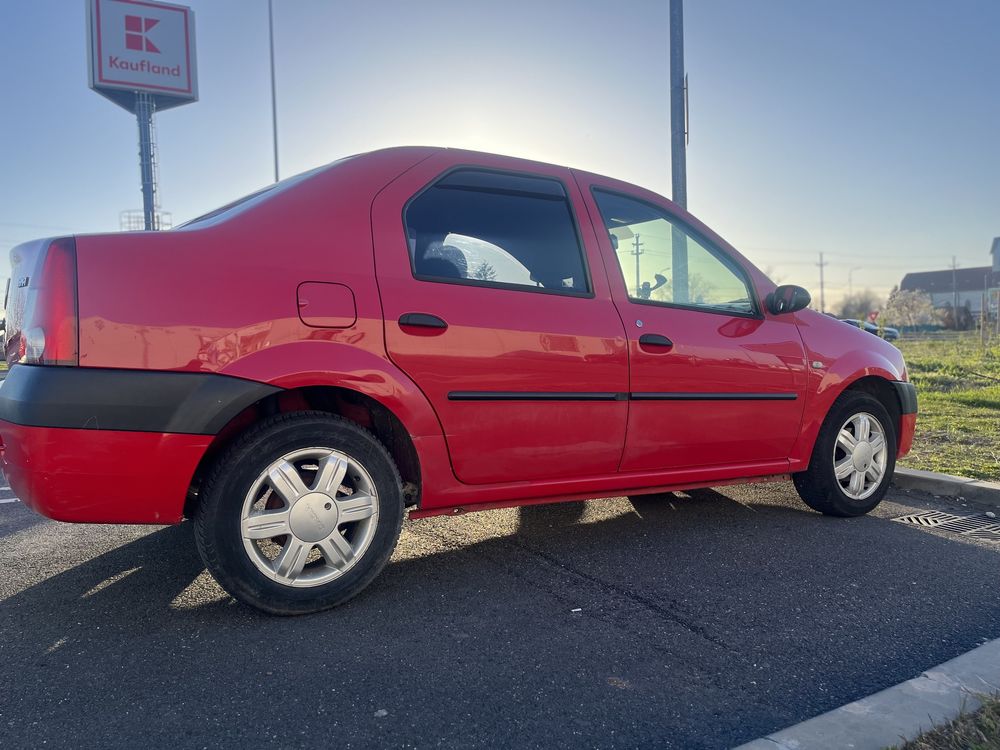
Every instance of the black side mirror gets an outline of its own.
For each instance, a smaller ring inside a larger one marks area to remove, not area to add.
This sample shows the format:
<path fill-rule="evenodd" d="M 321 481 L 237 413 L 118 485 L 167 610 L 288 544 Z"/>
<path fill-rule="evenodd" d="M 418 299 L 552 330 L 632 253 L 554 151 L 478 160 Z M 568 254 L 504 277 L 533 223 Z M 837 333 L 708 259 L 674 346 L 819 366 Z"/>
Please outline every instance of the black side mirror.
<path fill-rule="evenodd" d="M 800 286 L 792 285 L 780 285 L 765 298 L 765 304 L 769 312 L 776 315 L 795 312 L 805 308 L 811 303 L 811 297 L 808 291 Z"/>

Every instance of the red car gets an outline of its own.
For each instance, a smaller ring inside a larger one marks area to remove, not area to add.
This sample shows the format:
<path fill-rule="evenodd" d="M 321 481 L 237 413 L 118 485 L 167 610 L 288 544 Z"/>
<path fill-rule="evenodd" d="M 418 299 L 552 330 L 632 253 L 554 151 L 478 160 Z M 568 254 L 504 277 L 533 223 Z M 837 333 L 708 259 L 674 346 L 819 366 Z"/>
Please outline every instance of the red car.
<path fill-rule="evenodd" d="M 871 511 L 885 494 L 896 460 L 911 448 L 917 401 L 899 350 L 883 341 L 806 308 L 810 295 L 798 286 L 777 286 L 725 241 L 673 202 L 638 187 L 585 172 L 506 157 L 438 148 L 398 148 L 359 155 L 284 181 L 170 231 L 82 236 L 30 242 L 12 249 L 5 350 L 12 369 L 0 388 L 2 467 L 14 492 L 37 512 L 61 521 L 168 524 L 192 517 L 200 551 L 209 570 L 234 597 L 271 613 L 293 614 L 334 606 L 359 592 L 385 565 L 397 540 L 406 507 L 412 518 L 546 502 L 649 493 L 791 477 L 806 504 L 823 513 L 847 517 Z"/>

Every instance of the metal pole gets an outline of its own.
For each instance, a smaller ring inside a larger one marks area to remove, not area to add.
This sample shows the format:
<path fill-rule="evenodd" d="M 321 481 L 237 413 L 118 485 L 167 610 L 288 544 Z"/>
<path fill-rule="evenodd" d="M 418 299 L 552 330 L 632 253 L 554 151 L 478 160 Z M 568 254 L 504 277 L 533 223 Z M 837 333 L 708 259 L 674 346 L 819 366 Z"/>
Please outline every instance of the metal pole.
<path fill-rule="evenodd" d="M 153 162 L 152 121 L 154 113 L 154 104 L 151 96 L 144 92 L 138 92 L 136 96 L 136 112 L 139 134 L 140 158 L 140 170 L 143 201 L 144 227 L 146 231 L 156 230 L 154 167 Z"/>
<path fill-rule="evenodd" d="M 279 182 L 278 130 L 277 119 L 275 70 L 274 41 L 273 8 L 273 0 L 268 0 L 269 26 L 270 73 L 271 91 L 272 119 L 273 143 L 274 169 L 274 181 Z"/>
<path fill-rule="evenodd" d="M 683 25 L 683 13 L 682 0 L 670 0 L 670 65 L 671 141 L 672 177 L 672 189 L 673 201 L 682 207 L 687 209 L 686 171 L 685 119 Z"/>
<path fill-rule="evenodd" d="M 639 239 L 640 235 L 636 234 L 634 238 L 634 248 L 633 253 L 635 257 L 635 296 L 637 299 L 642 297 L 641 277 L 640 266 L 640 255 L 644 253 L 641 249 L 642 246 Z"/>
<path fill-rule="evenodd" d="M 820 269 L 820 312 L 825 314 L 825 296 L 824 273 L 824 267 L 829 264 L 824 261 L 822 251 L 819 255 L 819 261 L 818 265 Z"/>
<path fill-rule="evenodd" d="M 672 177 L 672 196 L 675 203 L 687 209 L 686 173 L 686 131 L 685 82 L 683 36 L 683 0 L 670 0 L 669 14 L 670 56 L 671 151 Z M 687 235 L 676 227 L 672 231 L 673 302 L 686 303 L 689 295 Z"/>
<path fill-rule="evenodd" d="M 955 313 L 956 325 L 957 328 L 958 295 L 957 284 L 957 266 L 956 257 L 953 256 L 952 268 L 953 274 L 953 309 Z"/>

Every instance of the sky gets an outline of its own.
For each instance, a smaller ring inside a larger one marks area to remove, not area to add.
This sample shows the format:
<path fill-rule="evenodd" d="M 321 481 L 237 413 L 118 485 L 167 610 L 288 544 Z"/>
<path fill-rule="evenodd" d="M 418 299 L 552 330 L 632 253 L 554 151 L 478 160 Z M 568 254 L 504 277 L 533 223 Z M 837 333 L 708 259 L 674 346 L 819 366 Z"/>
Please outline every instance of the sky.
<path fill-rule="evenodd" d="M 802 284 L 819 296 L 819 254 L 824 253 L 826 306 L 832 308 L 849 287 L 886 294 L 906 272 L 961 267 L 988 265 L 990 240 L 1000 234 L 1000 6 L 997 0 L 686 0 L 685 59 L 689 80 L 688 208 L 779 282 Z M 617 177 L 670 197 L 669 34 L 667 0 L 423 0 L 274 0 L 279 150 L 282 178 L 357 152 L 398 145 L 453 146 L 533 158 Z M 135 118 L 88 88 L 85 0 L 0 0 L 0 92 L 0 254 L 23 240 L 58 234 L 119 230 L 119 211 L 141 208 Z M 176 224 L 271 182 L 273 168 L 266 0 L 189 0 L 195 14 L 200 101 L 157 114 L 160 202 Z"/>

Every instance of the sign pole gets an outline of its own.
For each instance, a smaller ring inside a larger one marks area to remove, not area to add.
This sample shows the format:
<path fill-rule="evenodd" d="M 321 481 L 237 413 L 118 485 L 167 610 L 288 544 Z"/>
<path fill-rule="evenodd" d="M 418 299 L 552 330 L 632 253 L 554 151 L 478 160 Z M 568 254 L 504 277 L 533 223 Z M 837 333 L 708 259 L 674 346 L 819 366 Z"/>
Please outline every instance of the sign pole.
<path fill-rule="evenodd" d="M 87 0 L 87 22 L 90 53 L 88 57 L 88 80 L 90 88 L 135 116 L 138 128 L 143 224 L 146 231 L 158 230 L 161 224 L 157 185 L 157 168 L 154 123 L 155 113 L 197 101 L 198 96 L 194 15 L 189 7 L 158 0 Z"/>
<path fill-rule="evenodd" d="M 152 124 L 155 107 L 151 94 L 145 92 L 137 92 L 135 108 L 139 134 L 141 187 L 143 202 L 144 226 L 145 230 L 149 231 L 158 229 L 155 212 L 156 208 L 156 192 L 154 162 L 154 147 L 152 133 Z"/>
<path fill-rule="evenodd" d="M 687 208 L 686 157 L 686 107 L 683 38 L 683 0 L 670 0 L 669 12 L 670 65 L 671 160 L 672 164 L 672 200 L 683 208 Z M 686 303 L 689 298 L 688 258 L 687 235 L 674 225 L 672 231 L 672 270 L 673 302 Z"/>
<path fill-rule="evenodd" d="M 269 43 L 272 122 L 274 174 L 274 180 L 276 184 L 279 180 L 278 128 L 277 115 L 275 69 L 274 46 L 274 35 L 273 12 L 272 0 L 269 0 L 268 4 L 269 24 Z"/>

